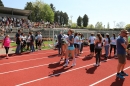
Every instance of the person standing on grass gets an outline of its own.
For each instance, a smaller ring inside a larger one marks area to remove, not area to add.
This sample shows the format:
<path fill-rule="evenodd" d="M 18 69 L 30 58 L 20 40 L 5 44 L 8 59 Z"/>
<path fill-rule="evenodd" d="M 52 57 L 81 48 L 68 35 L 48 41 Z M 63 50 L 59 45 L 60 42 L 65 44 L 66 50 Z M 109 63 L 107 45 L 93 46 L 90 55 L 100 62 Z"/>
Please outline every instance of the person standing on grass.
<path fill-rule="evenodd" d="M 128 52 L 127 46 L 128 44 L 128 37 L 127 36 L 129 32 L 126 30 L 121 30 L 120 36 L 117 38 L 117 54 L 118 60 L 117 73 L 116 77 L 123 79 L 126 78 L 123 76 L 127 76 L 129 75 L 124 72 L 124 68 L 126 63 L 126 52 Z M 126 42 L 125 39 L 124 38 L 126 38 Z"/>
<path fill-rule="evenodd" d="M 21 46 L 21 40 L 20 36 L 21 34 L 21 30 L 18 30 L 18 34 L 17 32 L 15 36 L 16 40 L 16 43 L 17 45 L 15 53 L 18 54 L 20 54 Z"/>
<path fill-rule="evenodd" d="M 6 59 L 8 59 L 8 54 L 10 45 L 11 39 L 10 41 L 9 35 L 6 35 L 4 39 L 3 38 L 2 47 L 3 49 L 3 45 L 4 46 L 6 53 Z"/>
<path fill-rule="evenodd" d="M 62 54 L 61 49 L 61 47 L 62 43 L 61 45 L 62 41 L 62 30 L 58 36 L 58 54 L 61 55 Z"/>
<path fill-rule="evenodd" d="M 37 35 L 38 42 L 37 40 L 38 44 L 38 50 L 41 50 L 42 42 L 42 37 L 41 32 L 38 32 L 38 37 Z"/>
<path fill-rule="evenodd" d="M 34 44 L 35 36 L 34 38 L 33 32 L 29 32 L 30 36 L 30 48 L 31 52 L 34 52 L 35 51 Z"/>

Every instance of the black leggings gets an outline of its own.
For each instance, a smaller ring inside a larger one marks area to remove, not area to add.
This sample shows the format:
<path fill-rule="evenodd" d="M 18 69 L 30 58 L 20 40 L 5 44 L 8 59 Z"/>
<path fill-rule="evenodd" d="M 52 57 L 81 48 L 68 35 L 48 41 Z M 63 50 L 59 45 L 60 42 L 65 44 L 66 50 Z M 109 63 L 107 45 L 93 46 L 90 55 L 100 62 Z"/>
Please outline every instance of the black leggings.
<path fill-rule="evenodd" d="M 110 55 L 112 51 L 112 48 L 114 48 L 114 54 L 116 54 L 116 45 L 110 45 Z"/>
<path fill-rule="evenodd" d="M 8 54 L 9 48 L 10 47 L 5 47 L 6 53 L 7 54 Z"/>
<path fill-rule="evenodd" d="M 100 54 L 102 49 L 100 48 L 95 48 L 96 60 L 96 64 L 100 63 Z"/>

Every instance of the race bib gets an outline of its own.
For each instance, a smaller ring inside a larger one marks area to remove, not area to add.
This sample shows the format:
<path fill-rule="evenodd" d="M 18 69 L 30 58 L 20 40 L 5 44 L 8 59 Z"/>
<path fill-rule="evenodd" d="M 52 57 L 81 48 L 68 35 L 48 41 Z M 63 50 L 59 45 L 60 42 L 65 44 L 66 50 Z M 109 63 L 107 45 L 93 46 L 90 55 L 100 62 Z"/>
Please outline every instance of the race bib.
<path fill-rule="evenodd" d="M 112 42 L 117 42 L 114 40 L 112 40 Z"/>
<path fill-rule="evenodd" d="M 97 45 L 99 46 L 97 47 L 101 47 L 101 43 Z"/>

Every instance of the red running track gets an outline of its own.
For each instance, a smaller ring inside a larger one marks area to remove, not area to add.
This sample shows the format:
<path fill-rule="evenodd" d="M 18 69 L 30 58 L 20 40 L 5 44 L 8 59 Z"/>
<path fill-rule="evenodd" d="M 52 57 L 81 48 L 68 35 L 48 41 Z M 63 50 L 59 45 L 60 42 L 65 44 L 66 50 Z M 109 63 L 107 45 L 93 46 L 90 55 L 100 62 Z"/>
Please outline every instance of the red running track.
<path fill-rule="evenodd" d="M 120 80 L 116 79 L 115 75 L 116 71 L 117 63 L 118 61 L 112 57 L 106 62 L 103 61 L 103 57 L 102 60 L 101 66 L 97 67 L 92 66 L 95 62 L 95 58 L 86 57 L 84 56 L 89 54 L 89 48 L 87 47 L 84 48 L 84 53 L 78 58 L 76 60 L 77 64 L 76 66 L 72 68 L 71 65 L 72 63 L 70 59 L 70 62 L 69 67 L 64 68 L 63 66 L 64 62 L 58 63 L 60 56 L 57 55 L 57 51 L 51 50 L 37 51 L 39 52 L 30 53 L 18 56 L 13 55 L 8 59 L 1 59 L 0 62 L 0 86 L 129 86 L 130 82 L 129 83 L 130 78 L 129 76 L 124 80 Z M 130 72 L 130 58 L 128 58 L 125 71 L 129 74 Z"/>

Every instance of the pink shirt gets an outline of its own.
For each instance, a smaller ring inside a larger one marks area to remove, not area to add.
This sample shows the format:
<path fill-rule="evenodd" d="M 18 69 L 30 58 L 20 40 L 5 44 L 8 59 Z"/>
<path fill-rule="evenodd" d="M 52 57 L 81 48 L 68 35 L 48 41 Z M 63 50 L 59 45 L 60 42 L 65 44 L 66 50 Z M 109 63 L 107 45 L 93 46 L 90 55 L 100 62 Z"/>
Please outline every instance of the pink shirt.
<path fill-rule="evenodd" d="M 4 47 L 10 47 L 10 41 L 11 43 L 10 38 L 5 38 L 4 41 Z"/>

